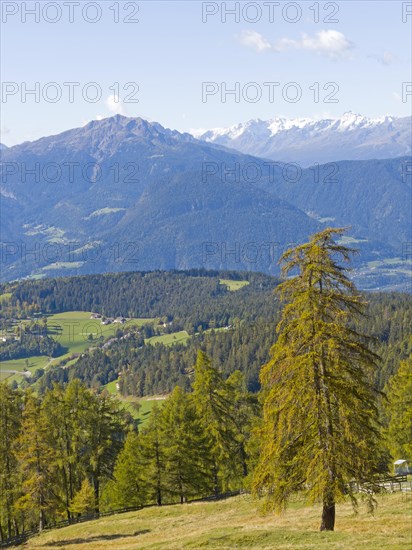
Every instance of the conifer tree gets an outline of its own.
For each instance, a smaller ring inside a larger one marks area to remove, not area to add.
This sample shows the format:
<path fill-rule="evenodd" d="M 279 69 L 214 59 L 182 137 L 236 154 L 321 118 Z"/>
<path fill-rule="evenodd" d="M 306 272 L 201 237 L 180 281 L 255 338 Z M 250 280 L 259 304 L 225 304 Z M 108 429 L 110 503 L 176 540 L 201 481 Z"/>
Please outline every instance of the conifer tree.
<path fill-rule="evenodd" d="M 143 480 L 145 484 L 149 501 L 153 500 L 159 506 L 163 505 L 165 490 L 165 471 L 166 467 L 165 450 L 163 431 L 162 415 L 160 407 L 155 403 L 152 409 L 147 425 L 142 429 L 138 439 L 139 445 L 139 451 L 141 454 L 144 468 L 143 473 Z"/>
<path fill-rule="evenodd" d="M 232 373 L 227 379 L 226 384 L 230 389 L 231 401 L 231 420 L 234 426 L 233 433 L 233 448 L 237 478 L 242 482 L 242 478 L 248 476 L 249 470 L 249 463 L 248 443 L 251 436 L 252 426 L 259 413 L 259 406 L 257 396 L 249 393 L 246 388 L 245 375 L 238 370 Z"/>
<path fill-rule="evenodd" d="M 53 452 L 47 441 L 47 427 L 42 414 L 40 403 L 31 391 L 26 391 L 21 433 L 16 442 L 17 455 L 19 460 L 19 465 L 22 475 L 22 488 L 23 494 L 16 503 L 16 508 L 38 517 L 38 531 L 42 531 L 46 524 L 46 511 L 55 509 L 56 503 L 56 497 L 53 491 L 53 474 L 52 470 Z"/>
<path fill-rule="evenodd" d="M 387 388 L 387 394 L 388 398 L 386 410 L 388 416 L 389 422 L 387 433 L 390 451 L 394 459 L 401 459 L 412 460 L 412 355 L 406 360 L 401 362 L 398 371 L 389 381 Z"/>
<path fill-rule="evenodd" d="M 142 456 L 140 441 L 140 436 L 134 431 L 130 431 L 127 436 L 124 446 L 117 459 L 113 474 L 114 479 L 110 489 L 112 505 L 118 508 L 140 506 L 148 502 L 148 492 L 144 460 Z"/>
<path fill-rule="evenodd" d="M 93 486 L 95 497 L 95 513 L 98 514 L 100 507 L 101 482 L 105 480 L 111 479 L 117 456 L 123 447 L 124 431 L 126 426 L 127 414 L 121 407 L 118 401 L 107 395 L 102 394 L 100 395 L 91 395 L 90 408 L 86 410 L 87 415 L 85 419 L 85 429 L 87 444 L 84 450 L 84 455 L 83 459 L 88 465 L 86 469 L 88 476 L 91 480 Z"/>
<path fill-rule="evenodd" d="M 42 403 L 43 418 L 47 428 L 47 436 L 48 442 L 53 451 L 53 461 L 55 472 L 55 493 L 59 495 L 66 512 L 67 520 L 71 520 L 72 515 L 70 504 L 75 495 L 80 489 L 82 481 L 85 477 L 87 464 L 84 459 L 84 450 L 87 446 L 87 433 L 84 429 L 87 425 L 88 412 L 94 407 L 90 391 L 78 380 L 74 379 L 65 388 L 56 384 L 53 389 L 47 392 Z"/>
<path fill-rule="evenodd" d="M 193 397 L 207 437 L 211 448 L 211 468 L 215 495 L 219 494 L 228 483 L 229 479 L 233 474 L 235 461 L 234 443 L 235 439 L 233 422 L 231 418 L 231 401 L 230 388 L 225 382 L 220 372 L 213 367 L 210 359 L 205 352 L 199 350 L 194 368 Z"/>
<path fill-rule="evenodd" d="M 165 484 L 167 492 L 172 498 L 179 497 L 181 503 L 185 502 L 190 497 L 210 494 L 211 483 L 210 472 L 210 451 L 209 442 L 204 432 L 193 402 L 190 396 L 177 386 L 162 407 L 163 435 L 166 468 L 165 475 Z"/>
<path fill-rule="evenodd" d="M 348 325 L 363 312 L 365 305 L 338 261 L 349 261 L 353 251 L 333 240 L 343 234 L 344 229 L 329 229 L 313 235 L 309 242 L 287 251 L 282 256 L 284 276 L 294 272 L 295 276 L 284 281 L 278 289 L 286 304 L 277 330 L 278 338 L 271 351 L 271 359 L 261 370 L 261 380 L 263 395 L 263 420 L 259 435 L 261 440 L 259 460 L 254 475 L 254 493 L 264 498 L 266 509 L 283 509 L 294 492 L 302 491 L 309 502 L 320 502 L 322 506 L 321 530 L 333 530 L 335 522 L 335 503 L 348 494 L 355 506 L 357 502 L 353 481 L 360 483 L 373 481 L 379 449 L 379 437 L 376 402 L 377 393 L 372 385 L 373 375 L 379 358 L 368 349 L 368 339 Z M 372 494 L 368 504 L 373 505 Z"/>
<path fill-rule="evenodd" d="M 82 515 L 86 515 L 93 512 L 94 507 L 95 503 L 94 498 L 94 492 L 93 488 L 88 480 L 84 479 L 78 492 L 74 496 L 71 502 L 70 506 L 70 510 L 73 514 Z"/>
<path fill-rule="evenodd" d="M 18 466 L 14 443 L 17 439 L 21 429 L 22 395 L 20 391 L 13 388 L 5 382 L 0 384 L 0 539 L 3 540 L 6 536 L 11 537 L 19 532 L 18 521 L 15 513 L 14 506 L 17 499 L 20 495 L 20 477 L 18 473 Z"/>

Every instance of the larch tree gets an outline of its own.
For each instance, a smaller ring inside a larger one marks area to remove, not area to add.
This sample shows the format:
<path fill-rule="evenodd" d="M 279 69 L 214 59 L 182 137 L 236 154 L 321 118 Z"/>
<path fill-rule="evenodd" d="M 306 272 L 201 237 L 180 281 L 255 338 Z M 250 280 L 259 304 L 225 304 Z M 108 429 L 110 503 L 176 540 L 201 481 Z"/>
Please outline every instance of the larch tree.
<path fill-rule="evenodd" d="M 134 506 L 141 506 L 148 500 L 147 496 L 148 492 L 144 461 L 142 455 L 140 441 L 141 437 L 135 431 L 131 430 L 127 435 L 124 446 L 117 459 L 113 474 L 114 480 L 109 485 L 111 501 L 118 508 L 122 508 Z"/>
<path fill-rule="evenodd" d="M 380 450 L 378 415 L 373 377 L 379 358 L 369 350 L 369 339 L 355 330 L 352 323 L 363 313 L 365 305 L 340 263 L 349 261 L 354 251 L 336 242 L 345 230 L 329 228 L 312 236 L 309 242 L 287 251 L 282 256 L 284 277 L 292 273 L 277 289 L 286 304 L 277 328 L 278 338 L 271 350 L 271 358 L 261 371 L 263 410 L 263 420 L 259 430 L 260 452 L 253 482 L 254 493 L 264 500 L 264 509 L 280 511 L 285 508 L 291 496 L 298 491 L 302 492 L 309 503 L 321 502 L 322 506 L 321 530 L 335 530 L 335 503 L 344 499 L 347 494 L 356 508 L 357 504 L 356 484 L 367 484 L 368 505 L 373 506 L 373 482 Z"/>
<path fill-rule="evenodd" d="M 15 504 L 15 509 L 30 514 L 37 519 L 39 533 L 43 530 L 46 524 L 46 512 L 55 508 L 57 504 L 55 494 L 53 490 L 53 449 L 48 445 L 47 428 L 43 416 L 40 402 L 31 391 L 27 391 L 25 395 L 21 432 L 15 443 L 17 455 L 22 476 L 22 495 Z"/>
<path fill-rule="evenodd" d="M 17 458 L 14 444 L 20 434 L 22 417 L 22 395 L 21 391 L 14 389 L 5 382 L 0 384 L 0 540 L 4 540 L 6 536 L 11 537 L 19 533 L 19 528 L 14 505 L 20 495 L 20 478 L 18 468 Z"/>
<path fill-rule="evenodd" d="M 233 388 L 225 382 L 221 373 L 213 366 L 211 361 L 205 352 L 199 350 L 194 368 L 193 397 L 197 410 L 202 422 L 204 431 L 209 441 L 211 450 L 211 468 L 215 495 L 219 494 L 223 488 L 227 488 L 230 480 L 238 470 L 237 464 L 240 459 L 236 449 L 236 427 L 233 417 L 233 408 L 234 393 Z"/>
<path fill-rule="evenodd" d="M 139 451 L 142 457 L 143 467 L 143 483 L 148 494 L 149 500 L 154 500 L 159 507 L 163 504 L 166 483 L 165 479 L 166 463 L 163 432 L 162 410 L 156 402 L 153 407 L 146 426 L 143 427 L 138 437 Z"/>
<path fill-rule="evenodd" d="M 72 519 L 71 502 L 75 495 L 81 488 L 82 481 L 85 476 L 84 450 L 87 445 L 87 433 L 84 428 L 87 424 L 87 411 L 92 407 L 90 391 L 78 380 L 74 379 L 64 388 L 57 384 L 45 394 L 42 404 L 43 418 L 47 428 L 46 433 L 49 444 L 53 451 L 53 462 L 55 473 L 55 492 L 60 496 L 68 521 Z"/>
<path fill-rule="evenodd" d="M 165 487 L 173 501 L 177 496 L 182 504 L 190 497 L 209 495 L 212 485 L 212 481 L 210 473 L 210 442 L 204 431 L 203 426 L 195 407 L 192 397 L 184 391 L 177 385 L 162 407 L 163 436 L 165 451 Z"/>
<path fill-rule="evenodd" d="M 106 394 L 94 395 L 90 394 L 90 407 L 87 411 L 87 415 L 85 419 L 85 430 L 87 434 L 87 444 L 84 453 L 84 458 L 88 461 L 88 466 L 86 469 L 88 477 L 91 481 L 94 490 L 95 500 L 95 505 L 94 512 L 99 515 L 100 507 L 101 482 L 112 479 L 113 469 L 115 465 L 116 459 L 123 446 L 126 423 L 128 415 L 121 407 L 119 402 Z"/>
<path fill-rule="evenodd" d="M 388 398 L 386 405 L 386 412 L 389 420 L 387 432 L 389 448 L 394 459 L 403 459 L 412 460 L 412 355 L 406 360 L 401 362 L 398 370 L 396 374 L 390 378 L 386 389 Z"/>

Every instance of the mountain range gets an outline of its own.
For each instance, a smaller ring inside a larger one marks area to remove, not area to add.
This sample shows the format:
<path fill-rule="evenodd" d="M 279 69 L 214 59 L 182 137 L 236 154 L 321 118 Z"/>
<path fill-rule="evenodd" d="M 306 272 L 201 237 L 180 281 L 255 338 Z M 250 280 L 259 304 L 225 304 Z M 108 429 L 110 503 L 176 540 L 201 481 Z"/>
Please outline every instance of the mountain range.
<path fill-rule="evenodd" d="M 262 271 L 277 275 L 279 254 L 294 243 L 303 242 L 310 234 L 326 226 L 351 226 L 343 242 L 353 243 L 361 250 L 354 264 L 354 279 L 363 288 L 407 289 L 410 279 L 409 247 L 412 240 L 410 224 L 411 192 L 411 158 L 407 156 L 391 159 L 336 162 L 304 169 L 245 154 L 218 144 L 196 139 L 192 135 L 166 129 L 157 123 L 117 115 L 110 118 L 91 122 L 85 126 L 2 150 L 1 207 L 2 280 L 13 280 L 19 278 L 134 270 L 181 269 L 197 267 Z"/>
<path fill-rule="evenodd" d="M 322 164 L 333 161 L 346 160 L 362 160 L 392 158 L 412 154 L 412 117 L 399 118 L 391 116 L 385 116 L 374 119 L 347 111 L 341 118 L 314 120 L 309 118 L 289 119 L 279 117 L 268 120 L 255 119 L 226 128 L 193 131 L 193 135 L 205 141 L 236 149 L 243 153 L 285 162 L 296 162 L 304 168 L 316 163 Z"/>

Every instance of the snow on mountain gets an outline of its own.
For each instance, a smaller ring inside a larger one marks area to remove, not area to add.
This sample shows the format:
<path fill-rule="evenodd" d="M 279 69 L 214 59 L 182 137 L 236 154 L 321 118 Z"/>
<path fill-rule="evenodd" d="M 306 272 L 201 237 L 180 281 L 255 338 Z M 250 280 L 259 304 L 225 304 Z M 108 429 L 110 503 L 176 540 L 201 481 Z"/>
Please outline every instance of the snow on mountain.
<path fill-rule="evenodd" d="M 399 118 L 391 116 L 385 116 L 373 119 L 348 111 L 341 118 L 316 120 L 308 118 L 289 119 L 278 117 L 265 121 L 254 119 L 225 128 L 217 128 L 205 131 L 203 130 L 191 132 L 196 138 L 239 150 L 240 152 L 286 162 L 296 162 L 304 166 L 341 160 L 361 160 L 387 158 L 394 158 L 412 153 L 412 117 Z"/>

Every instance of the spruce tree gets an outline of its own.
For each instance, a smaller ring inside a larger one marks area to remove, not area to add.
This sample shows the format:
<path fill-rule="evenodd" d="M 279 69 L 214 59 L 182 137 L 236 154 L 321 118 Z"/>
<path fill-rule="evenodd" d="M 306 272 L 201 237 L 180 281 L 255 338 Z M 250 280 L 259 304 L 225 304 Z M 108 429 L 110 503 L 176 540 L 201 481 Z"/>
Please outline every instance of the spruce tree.
<path fill-rule="evenodd" d="M 353 250 L 335 242 L 335 237 L 340 237 L 345 230 L 329 228 L 312 236 L 309 242 L 287 251 L 282 256 L 284 277 L 294 271 L 294 276 L 284 281 L 278 288 L 281 298 L 286 302 L 280 322 L 277 327 L 278 339 L 271 351 L 271 358 L 261 371 L 263 403 L 263 421 L 259 433 L 261 441 L 259 459 L 254 475 L 254 493 L 264 499 L 264 508 L 282 510 L 296 491 L 301 491 L 309 502 L 321 502 L 322 508 L 321 530 L 333 530 L 335 522 L 335 503 L 349 496 L 355 507 L 357 502 L 355 491 L 356 483 L 373 482 L 379 451 L 379 434 L 376 401 L 377 393 L 371 381 L 379 358 L 369 350 L 367 338 L 349 325 L 364 312 L 365 305 L 339 261 L 349 262 Z M 373 495 L 368 484 L 369 504 L 373 505 Z"/>

